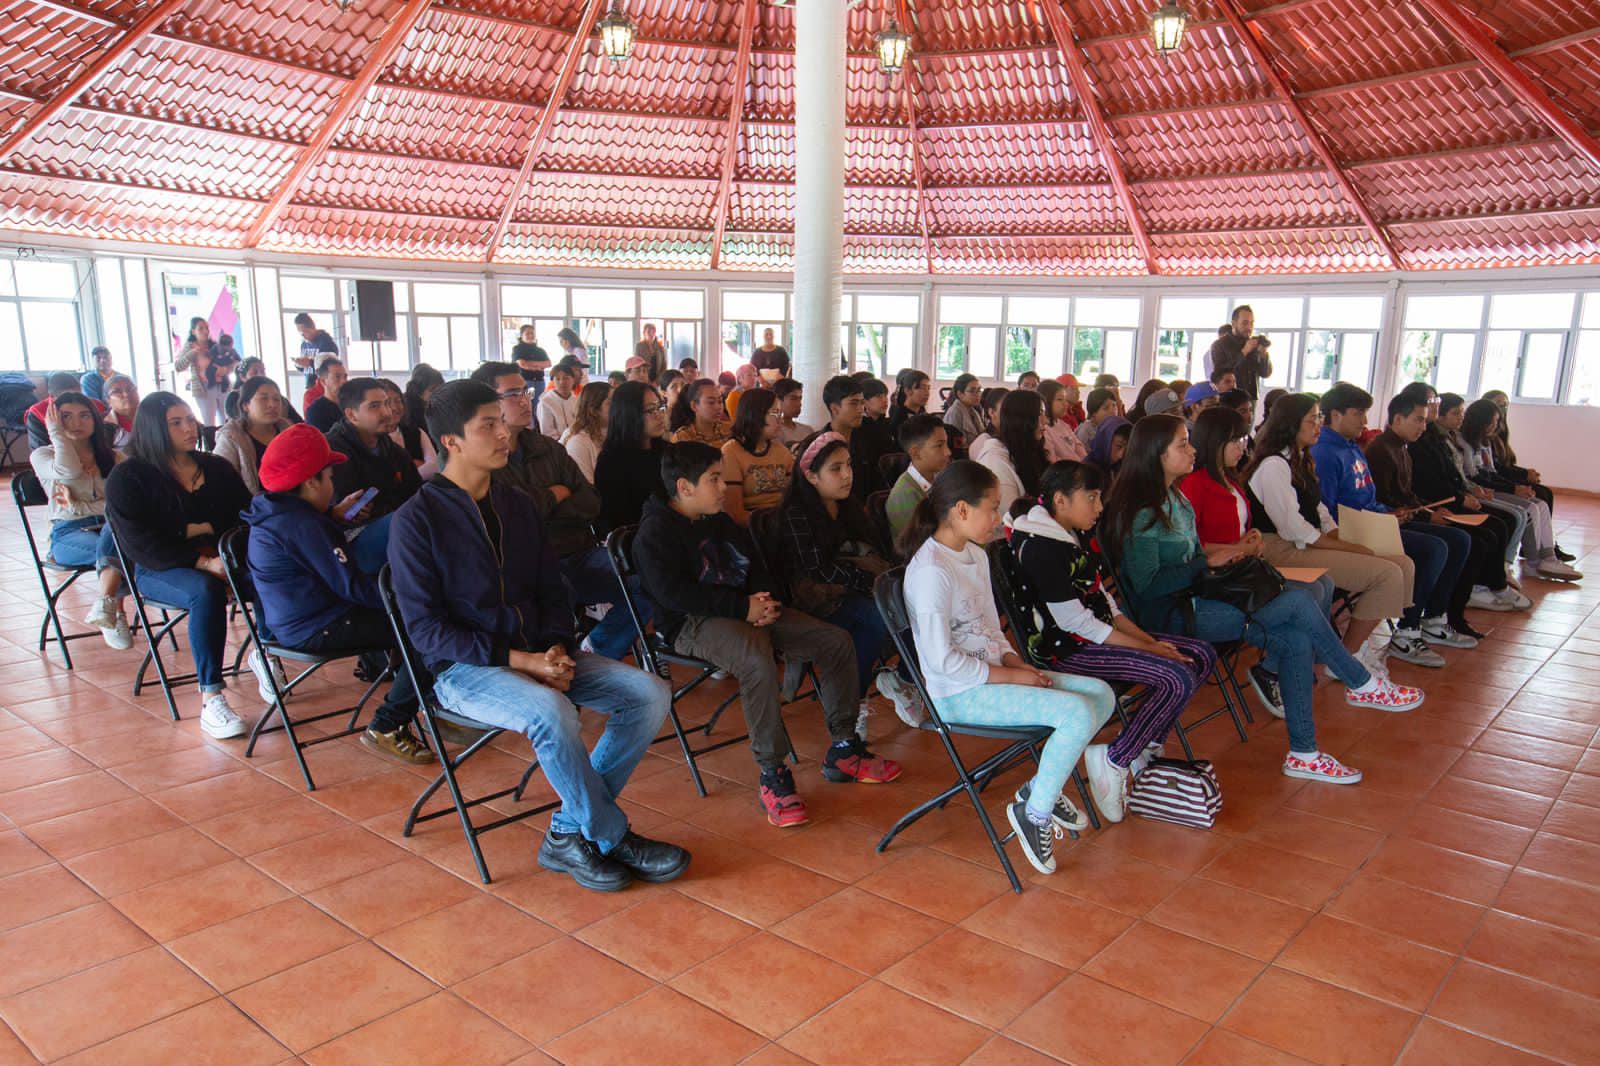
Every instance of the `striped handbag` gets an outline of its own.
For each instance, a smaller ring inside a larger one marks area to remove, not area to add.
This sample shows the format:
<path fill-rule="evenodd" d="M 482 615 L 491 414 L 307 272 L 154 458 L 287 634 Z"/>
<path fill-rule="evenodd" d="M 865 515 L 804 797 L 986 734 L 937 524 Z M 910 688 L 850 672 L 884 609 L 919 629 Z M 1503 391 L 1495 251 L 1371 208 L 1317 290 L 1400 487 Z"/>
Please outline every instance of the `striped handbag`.
<path fill-rule="evenodd" d="M 1216 772 L 1210 761 L 1156 758 L 1134 779 L 1126 809 L 1143 817 L 1199 828 L 1211 828 L 1223 804 Z"/>

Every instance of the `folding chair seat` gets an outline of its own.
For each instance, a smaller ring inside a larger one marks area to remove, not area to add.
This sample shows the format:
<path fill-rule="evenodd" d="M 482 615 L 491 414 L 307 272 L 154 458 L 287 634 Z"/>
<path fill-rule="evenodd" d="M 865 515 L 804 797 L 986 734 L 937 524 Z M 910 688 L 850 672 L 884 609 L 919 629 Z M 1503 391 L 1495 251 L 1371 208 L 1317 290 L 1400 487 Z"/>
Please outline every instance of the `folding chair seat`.
<path fill-rule="evenodd" d="M 45 602 L 45 615 L 41 622 L 38 647 L 41 652 L 45 650 L 49 631 L 53 625 L 56 641 L 68 669 L 74 668 L 68 645 L 70 641 L 92 638 L 101 635 L 95 630 L 68 634 L 64 632 L 58 606 L 59 600 L 82 575 L 95 573 L 95 565 L 71 566 L 58 563 L 48 553 L 41 555 L 27 509 L 47 506 L 48 498 L 36 474 L 30 469 L 20 469 L 13 474 L 11 490 Z M 46 571 L 67 576 L 53 587 Z"/>
<path fill-rule="evenodd" d="M 459 820 L 480 879 L 486 885 L 492 881 L 478 838 L 485 833 L 559 808 L 558 799 L 482 823 L 474 823 L 471 809 L 509 796 L 519 803 L 539 763 L 533 759 L 515 786 L 473 798 L 464 796 L 457 773 L 468 760 L 488 747 L 503 730 L 441 707 L 437 699 L 431 677 L 408 638 L 395 594 L 391 573 L 387 564 L 379 574 L 380 592 L 404 669 L 409 670 L 414 680 L 426 733 L 439 761 L 440 771 L 421 793 L 408 812 L 402 834 L 409 838 L 418 824 L 455 813 Z M 482 734 L 452 755 L 447 749 L 441 728 L 442 722 Z M 453 805 L 423 815 L 422 809 L 441 786 L 446 787 Z"/>
<path fill-rule="evenodd" d="M 192 671 L 176 674 L 169 672 L 160 651 L 161 641 L 166 640 L 177 650 L 176 627 L 187 620 L 189 612 L 186 608 L 147 598 L 141 593 L 134 565 L 125 553 L 114 522 L 108 513 L 108 523 L 112 530 L 112 540 L 127 589 L 133 601 L 136 627 L 144 634 L 147 648 L 133 682 L 133 695 L 138 696 L 142 692 L 149 669 L 153 664 L 173 721 L 181 719 L 172 693 L 176 687 L 198 683 L 197 674 Z M 231 665 L 222 669 L 221 676 L 225 679 L 241 676 L 245 656 L 252 642 L 248 639 L 240 644 Z M 161 615 L 159 623 L 152 622 L 150 614 L 152 608 Z"/>
<path fill-rule="evenodd" d="M 333 653 L 317 653 L 262 639 L 254 605 L 253 587 L 248 568 L 248 527 L 240 526 L 226 533 L 218 545 L 230 589 L 246 624 L 249 640 L 266 656 L 304 666 L 280 688 L 275 671 L 268 671 L 273 703 L 255 720 L 245 750 L 245 756 L 250 758 L 261 735 L 281 731 L 286 733 L 308 789 L 313 792 L 316 787 L 304 754 L 308 747 L 358 733 L 363 727 L 358 724 L 361 712 L 380 684 L 395 677 L 393 667 L 388 667 L 369 684 L 356 704 L 295 719 L 290 716 L 286 707 L 286 700 L 301 684 L 330 663 L 373 654 L 389 655 L 390 645 Z M 347 714 L 350 718 L 341 731 L 305 738 L 296 732 L 298 728 Z M 281 724 L 267 725 L 275 716 Z"/>
<path fill-rule="evenodd" d="M 874 601 L 928 713 L 919 728 L 938 735 L 958 776 L 956 783 L 902 816 L 877 844 L 876 851 L 883 852 L 897 835 L 929 813 L 946 806 L 957 795 L 966 793 L 1014 891 L 1020 893 L 1023 888 L 1004 846 L 1016 835 L 1012 831 L 1000 836 L 980 796 L 994 779 L 1029 760 L 1037 764 L 1039 750 L 1053 732 L 1047 727 L 1001 728 L 948 723 L 942 718 L 928 692 L 912 640 L 911 625 L 904 599 L 904 567 L 897 567 L 878 577 L 874 587 Z M 953 738 L 962 736 L 1003 741 L 1005 746 L 969 768 Z"/>

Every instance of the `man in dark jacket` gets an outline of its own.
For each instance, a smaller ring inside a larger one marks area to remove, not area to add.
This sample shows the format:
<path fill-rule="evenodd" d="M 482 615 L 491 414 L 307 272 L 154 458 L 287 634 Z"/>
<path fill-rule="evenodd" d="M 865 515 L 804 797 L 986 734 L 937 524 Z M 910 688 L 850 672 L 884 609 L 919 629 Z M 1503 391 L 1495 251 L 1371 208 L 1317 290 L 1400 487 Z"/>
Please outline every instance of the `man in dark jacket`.
<path fill-rule="evenodd" d="M 421 478 L 409 454 L 390 437 L 397 423 L 387 390 L 377 378 L 361 377 L 348 380 L 337 394 L 343 417 L 327 435 L 330 446 L 346 455 L 349 461 L 333 468 L 335 498 L 376 490 L 370 501 L 353 515 L 340 515 L 362 527 L 351 544 L 356 563 L 365 573 L 376 574 L 385 560 L 391 515 L 421 487 Z"/>
<path fill-rule="evenodd" d="M 564 578 L 568 581 L 574 602 L 579 606 L 612 605 L 602 621 L 586 636 L 587 649 L 616 660 L 629 652 L 638 632 L 622 603 L 621 592 L 606 552 L 591 529 L 601 510 L 601 497 L 560 442 L 533 429 L 532 391 L 514 364 L 491 362 L 480 365 L 470 377 L 494 389 L 500 399 L 502 416 L 513 441 L 508 463 L 493 474 L 495 481 L 513 485 L 531 496 L 544 522 Z"/>
<path fill-rule="evenodd" d="M 327 515 L 334 498 L 333 468 L 346 462 L 346 456 L 331 449 L 322 434 L 303 422 L 278 434 L 265 450 L 260 470 L 263 493 L 253 498 L 243 517 L 251 530 L 247 557 L 261 612 L 278 643 L 320 655 L 392 647 L 394 636 L 384 611 L 376 580 L 356 567 L 348 556 L 343 532 Z M 408 726 L 418 710 L 417 689 L 403 666 L 361 738 L 363 745 L 388 758 L 411 765 L 434 762 L 434 754 L 417 741 Z"/>
<path fill-rule="evenodd" d="M 724 513 L 720 451 L 697 441 L 669 445 L 662 456 L 661 478 L 670 500 L 649 499 L 634 544 L 635 560 L 656 610 L 657 628 L 678 652 L 712 661 L 738 679 L 753 754 L 760 769 L 760 799 L 771 823 L 782 828 L 803 824 L 809 819 L 785 761 L 792 749 L 781 713 L 775 652 L 813 663 L 832 743 L 823 762 L 822 775 L 833 781 L 887 782 L 901 774 L 897 763 L 872 755 L 856 732 L 859 693 L 854 646 L 847 631 L 780 604 L 748 533 Z"/>
<path fill-rule="evenodd" d="M 1427 382 L 1413 382 L 1401 391 L 1401 395 L 1412 397 L 1425 413 L 1425 427 L 1418 438 L 1406 446 L 1411 462 L 1413 491 L 1425 501 L 1453 498 L 1442 508 L 1456 514 L 1466 515 L 1485 514 L 1484 528 L 1491 531 L 1500 548 L 1506 565 L 1512 566 L 1520 540 L 1518 523 L 1512 515 L 1485 505 L 1485 498 L 1492 501 L 1493 493 L 1470 482 L 1459 467 L 1452 447 L 1437 423 L 1439 404 L 1437 392 Z"/>
<path fill-rule="evenodd" d="M 1237 388 L 1249 394 L 1253 400 L 1259 397 L 1259 383 L 1273 373 L 1267 349 L 1268 343 L 1266 338 L 1254 335 L 1253 310 L 1247 305 L 1241 305 L 1233 311 L 1229 326 L 1220 334 L 1211 347 L 1206 360 L 1206 368 L 1209 375 L 1229 370 L 1235 374 Z"/>
<path fill-rule="evenodd" d="M 572 606 L 543 522 L 529 496 L 491 477 L 509 458 L 510 438 L 495 390 L 476 381 L 455 381 L 440 387 L 427 407 L 428 428 L 440 448 L 441 472 L 397 512 L 388 551 L 398 602 L 410 640 L 436 678 L 435 691 L 442 705 L 472 720 L 528 736 L 548 782 L 562 801 L 537 855 L 541 867 L 571 874 L 581 886 L 602 891 L 623 890 L 632 880 L 665 881 L 680 875 L 690 862 L 687 851 L 633 834 L 616 800 L 668 714 L 672 691 L 661 678 L 576 648 Z M 577 704 L 608 716 L 607 726 L 592 755 L 583 746 Z"/>

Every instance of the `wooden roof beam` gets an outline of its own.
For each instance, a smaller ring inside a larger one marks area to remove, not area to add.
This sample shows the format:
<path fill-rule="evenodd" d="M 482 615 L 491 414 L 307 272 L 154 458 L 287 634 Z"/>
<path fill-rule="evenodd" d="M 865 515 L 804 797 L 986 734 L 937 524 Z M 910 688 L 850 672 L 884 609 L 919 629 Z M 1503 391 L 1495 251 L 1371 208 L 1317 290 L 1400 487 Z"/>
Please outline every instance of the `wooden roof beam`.
<path fill-rule="evenodd" d="M 718 269 L 731 203 L 731 192 L 738 156 L 746 91 L 748 87 L 751 52 L 758 12 L 758 0 L 742 0 L 739 42 L 735 56 L 730 99 L 718 188 L 713 209 L 714 224 L 710 254 L 710 269 Z"/>

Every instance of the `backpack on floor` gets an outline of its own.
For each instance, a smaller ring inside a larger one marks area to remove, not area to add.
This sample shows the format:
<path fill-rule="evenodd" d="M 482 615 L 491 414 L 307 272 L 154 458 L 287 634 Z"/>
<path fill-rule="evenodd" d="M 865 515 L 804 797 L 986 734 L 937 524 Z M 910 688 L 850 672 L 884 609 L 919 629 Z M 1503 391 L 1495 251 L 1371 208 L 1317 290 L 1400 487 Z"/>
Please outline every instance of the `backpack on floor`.
<path fill-rule="evenodd" d="M 1156 758 L 1134 779 L 1127 804 L 1128 810 L 1144 817 L 1197 828 L 1211 828 L 1222 805 L 1220 786 L 1211 761 Z"/>

